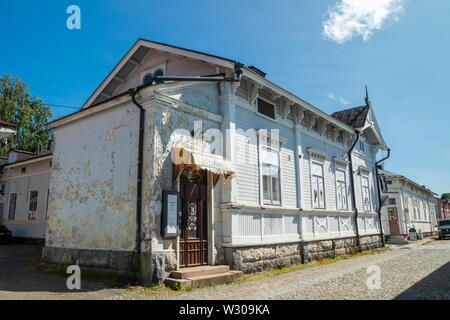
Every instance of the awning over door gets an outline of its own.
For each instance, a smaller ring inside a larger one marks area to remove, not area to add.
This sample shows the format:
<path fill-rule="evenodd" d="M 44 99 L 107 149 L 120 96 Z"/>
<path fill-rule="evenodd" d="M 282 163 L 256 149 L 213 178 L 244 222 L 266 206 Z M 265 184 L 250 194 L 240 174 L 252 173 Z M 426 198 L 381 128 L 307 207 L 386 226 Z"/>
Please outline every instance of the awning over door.
<path fill-rule="evenodd" d="M 214 174 L 214 186 L 218 181 L 222 175 L 225 179 L 229 179 L 233 177 L 235 173 L 232 163 L 222 156 L 210 153 L 209 152 L 195 151 L 185 148 L 174 148 L 172 151 L 172 160 L 174 164 L 174 182 L 176 182 L 186 166 L 190 166 L 200 170 L 206 170 Z"/>

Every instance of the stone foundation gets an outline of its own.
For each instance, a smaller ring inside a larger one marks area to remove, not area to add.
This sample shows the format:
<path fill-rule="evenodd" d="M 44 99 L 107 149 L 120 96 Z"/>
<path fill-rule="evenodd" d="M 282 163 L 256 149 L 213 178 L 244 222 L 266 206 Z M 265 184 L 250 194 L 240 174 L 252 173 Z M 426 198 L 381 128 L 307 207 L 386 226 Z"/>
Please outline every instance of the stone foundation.
<path fill-rule="evenodd" d="M 356 243 L 356 237 L 339 239 L 321 240 L 293 243 L 270 245 L 240 247 L 226 248 L 226 256 L 232 269 L 242 271 L 245 273 L 250 273 L 263 271 L 281 267 L 289 267 L 297 264 L 315 261 L 319 259 L 332 258 L 346 254 L 353 254 L 358 251 Z M 378 235 L 364 236 L 360 237 L 360 247 L 364 251 L 382 247 L 381 237 Z"/>
<path fill-rule="evenodd" d="M 42 249 L 42 262 L 62 268 L 72 265 L 78 264 L 81 268 L 109 272 L 114 272 L 131 278 L 134 276 L 146 285 L 153 285 L 157 286 L 162 285 L 164 280 L 172 271 L 176 269 L 176 256 L 175 252 L 163 252 L 152 254 L 149 252 L 141 253 L 140 262 L 134 256 L 133 252 L 127 251 L 114 251 L 100 250 L 80 249 L 49 247 L 47 246 Z M 133 272 L 133 259 L 135 264 Z"/>
<path fill-rule="evenodd" d="M 132 265 L 133 253 L 128 251 L 117 251 L 95 250 L 82 249 L 62 248 L 45 246 L 42 251 L 41 261 L 45 263 L 54 265 L 58 267 L 64 267 L 77 264 L 82 268 L 85 267 L 91 269 L 103 270 L 108 271 L 112 271 L 123 274 L 132 275 L 133 271 Z"/>

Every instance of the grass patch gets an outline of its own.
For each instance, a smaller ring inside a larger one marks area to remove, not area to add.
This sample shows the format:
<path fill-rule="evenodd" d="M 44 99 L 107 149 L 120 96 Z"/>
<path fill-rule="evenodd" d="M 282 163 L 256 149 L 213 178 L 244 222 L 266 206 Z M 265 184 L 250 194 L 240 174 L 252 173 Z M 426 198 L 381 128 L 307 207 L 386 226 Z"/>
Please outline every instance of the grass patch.
<path fill-rule="evenodd" d="M 331 264 L 335 263 L 339 261 L 352 259 L 360 256 L 373 255 L 379 254 L 392 250 L 388 248 L 382 248 L 369 251 L 359 252 L 355 254 L 349 255 L 343 255 L 332 258 L 320 259 L 314 262 L 305 264 L 296 265 L 288 268 L 284 267 L 252 274 L 244 275 L 242 279 L 232 283 L 226 284 L 231 286 L 253 281 L 269 278 L 292 272 L 299 271 L 320 266 Z"/>

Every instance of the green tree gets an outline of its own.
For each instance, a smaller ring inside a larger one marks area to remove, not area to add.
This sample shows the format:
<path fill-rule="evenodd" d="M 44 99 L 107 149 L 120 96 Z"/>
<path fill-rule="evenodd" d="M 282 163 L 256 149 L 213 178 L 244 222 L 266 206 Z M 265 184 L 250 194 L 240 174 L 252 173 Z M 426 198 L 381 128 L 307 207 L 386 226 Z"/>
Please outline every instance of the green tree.
<path fill-rule="evenodd" d="M 450 193 L 444 193 L 443 195 L 442 193 L 441 199 L 445 199 L 443 200 L 448 199 L 450 200 Z"/>
<path fill-rule="evenodd" d="M 6 156 L 10 149 L 14 148 L 26 151 L 34 152 L 40 147 L 46 148 L 49 140 L 53 138 L 53 132 L 47 128 L 46 124 L 49 118 L 53 117 L 50 107 L 46 106 L 40 98 L 31 96 L 27 85 L 14 75 L 7 74 L 0 78 L 0 119 L 17 125 L 17 134 L 1 141 L 0 142 L 0 156 Z"/>

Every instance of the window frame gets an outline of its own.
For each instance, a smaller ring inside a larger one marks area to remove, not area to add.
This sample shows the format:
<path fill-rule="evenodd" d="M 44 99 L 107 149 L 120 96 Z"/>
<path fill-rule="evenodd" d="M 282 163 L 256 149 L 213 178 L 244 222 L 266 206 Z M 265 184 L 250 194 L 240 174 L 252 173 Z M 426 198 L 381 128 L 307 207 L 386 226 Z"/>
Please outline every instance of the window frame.
<path fill-rule="evenodd" d="M 18 193 L 16 192 L 11 192 L 9 193 L 8 210 L 8 221 L 14 221 L 16 219 L 17 205 Z M 11 212 L 11 197 L 14 193 L 15 197 L 14 208 L 14 214 L 12 218 L 11 220 L 10 210 Z"/>
<path fill-rule="evenodd" d="M 311 164 L 311 187 L 312 191 L 311 195 L 312 199 L 313 209 L 326 209 L 326 200 L 324 172 L 324 162 L 320 162 L 312 159 Z M 321 167 L 321 176 L 314 174 L 312 169 L 314 164 Z M 314 184 L 316 184 L 318 194 L 317 205 L 314 196 Z M 321 206 L 320 191 L 322 191 L 323 195 L 323 206 Z M 320 190 L 319 185 L 319 179 L 321 179 L 322 183 L 322 190 Z"/>
<path fill-rule="evenodd" d="M 363 211 L 366 212 L 371 212 L 372 208 L 372 201 L 370 193 L 370 183 L 369 174 L 365 173 L 361 173 L 361 183 L 362 199 Z M 366 206 L 365 201 L 365 191 L 364 180 L 367 180 L 367 190 L 368 206 Z"/>
<path fill-rule="evenodd" d="M 33 221 L 37 220 L 38 210 L 38 203 L 39 193 L 39 189 L 33 189 L 29 191 L 28 204 L 28 220 Z M 36 206 L 35 211 L 35 215 L 33 219 L 33 216 L 31 214 L 31 203 L 32 205 L 31 199 L 32 201 L 31 195 L 33 192 L 37 192 L 35 204 Z"/>
<path fill-rule="evenodd" d="M 348 196 L 347 175 L 346 168 L 343 168 L 336 165 L 335 169 L 335 173 L 336 195 L 336 207 L 338 211 L 348 211 Z M 338 172 L 342 172 L 344 177 L 343 180 L 339 180 L 338 177 Z M 342 194 L 342 188 L 340 188 L 340 184 L 344 183 L 344 194 Z M 341 204 L 340 206 L 339 199 L 339 193 L 342 197 Z M 344 200 L 345 198 L 345 206 L 342 201 L 343 200 Z"/>
<path fill-rule="evenodd" d="M 272 102 L 265 98 L 258 95 L 256 99 L 256 113 L 259 115 L 271 120 L 271 121 L 275 121 L 277 119 L 276 104 Z M 274 116 L 273 118 L 259 111 L 259 100 L 261 100 L 273 106 Z"/>
<path fill-rule="evenodd" d="M 282 201 L 281 182 L 281 165 L 280 152 L 280 148 L 277 150 L 270 147 L 269 138 L 268 138 L 267 146 L 263 146 L 259 140 L 259 142 L 260 166 L 261 196 L 261 200 L 262 204 L 266 205 L 270 205 L 281 206 Z M 278 191 L 279 201 L 274 201 L 271 169 L 276 168 L 277 173 L 278 177 Z M 264 177 L 263 170 L 264 166 L 269 167 L 269 185 L 270 199 L 266 199 L 264 196 Z M 276 153 L 277 163 L 278 161 L 278 167 L 270 163 L 266 162 L 262 159 L 262 154 L 263 150 L 267 152 L 271 152 Z"/>

